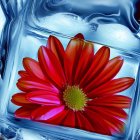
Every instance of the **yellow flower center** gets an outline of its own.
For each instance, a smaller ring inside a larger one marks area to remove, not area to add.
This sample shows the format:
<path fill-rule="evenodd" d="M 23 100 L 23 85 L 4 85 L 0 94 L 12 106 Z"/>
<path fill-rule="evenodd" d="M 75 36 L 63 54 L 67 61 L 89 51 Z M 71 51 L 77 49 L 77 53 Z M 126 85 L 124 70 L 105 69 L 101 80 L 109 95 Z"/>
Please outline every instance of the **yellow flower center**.
<path fill-rule="evenodd" d="M 66 106 L 75 111 L 85 110 L 84 109 L 84 108 L 86 105 L 87 101 L 87 97 L 85 93 L 77 86 L 67 86 L 67 87 L 63 93 L 63 99 L 65 102 Z"/>

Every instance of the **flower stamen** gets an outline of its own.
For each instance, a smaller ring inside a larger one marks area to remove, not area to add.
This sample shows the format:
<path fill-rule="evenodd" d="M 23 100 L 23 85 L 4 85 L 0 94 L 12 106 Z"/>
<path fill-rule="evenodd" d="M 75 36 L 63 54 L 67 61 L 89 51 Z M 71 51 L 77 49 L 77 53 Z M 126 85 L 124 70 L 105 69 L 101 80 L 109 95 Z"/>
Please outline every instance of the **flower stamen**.
<path fill-rule="evenodd" d="M 82 89 L 81 89 L 77 86 L 67 86 L 67 87 L 63 93 L 63 100 L 64 100 L 67 107 L 75 111 L 80 111 L 84 110 L 85 105 L 86 107 L 87 100 L 88 100 L 86 95 L 83 91 Z"/>

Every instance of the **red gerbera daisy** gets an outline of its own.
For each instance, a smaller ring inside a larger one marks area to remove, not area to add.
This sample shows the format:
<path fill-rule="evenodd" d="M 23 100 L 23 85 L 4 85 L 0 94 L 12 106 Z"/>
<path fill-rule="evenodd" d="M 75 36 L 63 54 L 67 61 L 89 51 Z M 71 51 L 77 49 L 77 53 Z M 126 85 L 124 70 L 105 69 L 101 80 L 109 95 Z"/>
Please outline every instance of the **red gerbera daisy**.
<path fill-rule="evenodd" d="M 110 54 L 110 50 L 108 47 L 104 46 L 99 49 L 96 54 L 94 54 L 93 43 L 84 41 L 84 38 L 82 34 L 78 34 L 72 39 L 70 41 L 66 49 L 64 49 L 60 41 L 54 36 L 50 36 L 48 39 L 47 47 L 41 46 L 38 52 L 38 61 L 31 58 L 23 58 L 23 65 L 25 70 L 19 72 L 20 78 L 17 83 L 17 87 L 23 92 L 13 95 L 12 100 L 13 103 L 21 107 L 15 111 L 15 116 L 19 118 L 24 118 L 47 123 L 72 127 L 108 135 L 115 133 L 119 133 L 123 131 L 124 121 L 127 117 L 127 114 L 124 110 L 124 108 L 130 108 L 131 98 L 121 95 L 116 94 L 129 88 L 133 83 L 134 79 L 130 77 L 126 77 L 115 79 L 114 78 L 117 74 L 121 68 L 123 64 L 123 58 L 119 56 L 109 60 Z"/>

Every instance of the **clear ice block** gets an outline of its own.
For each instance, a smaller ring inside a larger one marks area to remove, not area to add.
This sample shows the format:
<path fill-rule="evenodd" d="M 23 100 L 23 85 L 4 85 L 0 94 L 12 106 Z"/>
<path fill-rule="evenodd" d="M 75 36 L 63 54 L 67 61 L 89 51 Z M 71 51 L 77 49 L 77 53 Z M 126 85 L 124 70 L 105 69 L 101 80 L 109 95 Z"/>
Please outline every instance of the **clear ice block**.
<path fill-rule="evenodd" d="M 3 79 L 1 89 L 1 104 L 0 108 L 2 125 L 1 132 L 6 138 L 16 137 L 20 139 L 24 138 L 27 135 L 37 133 L 36 138 L 41 139 L 94 139 L 98 140 L 103 139 L 107 140 L 114 139 L 133 139 L 138 138 L 138 130 L 137 125 L 138 119 L 138 115 L 136 115 L 139 98 L 139 89 L 138 85 L 139 81 L 139 51 L 140 41 L 137 33 L 139 26 L 133 16 L 133 8 L 131 2 L 126 1 L 125 5 L 120 1 L 109 0 L 105 2 L 103 1 L 93 1 L 89 0 L 84 2 L 77 0 L 66 1 L 62 0 L 56 0 L 40 1 L 35 0 L 31 1 L 17 1 L 18 6 L 14 5 L 10 0 L 8 4 L 3 1 L 3 9 L 10 15 L 12 20 L 8 19 L 7 22 L 9 30 L 7 34 L 8 39 L 3 40 L 4 44 L 2 47 L 7 47 L 8 49 L 2 73 Z M 14 105 L 11 101 L 12 96 L 16 93 L 20 91 L 16 85 L 17 81 L 19 78 L 18 71 L 24 69 L 23 66 L 22 61 L 25 56 L 37 60 L 37 54 L 38 50 L 41 45 L 45 46 L 49 36 L 53 35 L 60 39 L 65 49 L 70 39 L 78 33 L 84 34 L 86 40 L 94 42 L 94 49 L 96 53 L 103 45 L 109 46 L 111 52 L 109 58 L 113 58 L 117 56 L 122 56 L 124 59 L 124 63 L 120 71 L 115 78 L 126 77 L 131 77 L 135 79 L 135 83 L 128 89 L 119 94 L 132 98 L 131 108 L 125 110 L 128 114 L 128 118 L 126 119 L 124 127 L 125 127 L 124 132 L 120 134 L 114 134 L 110 136 L 78 129 L 62 126 L 58 126 L 49 124 L 45 124 L 28 120 L 15 118 L 14 113 L 19 106 Z M 13 10 L 12 15 L 9 11 Z M 28 132 L 26 129 L 33 130 Z M 9 131 L 9 134 L 4 134 Z M 7 6 L 11 5 L 11 7 Z"/>

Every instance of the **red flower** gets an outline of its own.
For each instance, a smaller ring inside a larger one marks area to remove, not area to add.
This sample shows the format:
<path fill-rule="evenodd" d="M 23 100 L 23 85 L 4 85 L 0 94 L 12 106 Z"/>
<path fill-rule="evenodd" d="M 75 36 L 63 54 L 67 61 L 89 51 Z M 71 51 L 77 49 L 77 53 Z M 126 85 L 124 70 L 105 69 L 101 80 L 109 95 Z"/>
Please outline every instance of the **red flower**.
<path fill-rule="evenodd" d="M 112 79 L 117 75 L 123 64 L 123 58 L 119 56 L 109 60 L 110 54 L 110 49 L 104 46 L 101 48 L 94 55 L 93 45 L 92 43 L 84 41 L 84 38 L 82 34 L 78 34 L 72 39 L 70 41 L 66 49 L 64 49 L 60 41 L 56 37 L 52 36 L 49 37 L 47 47 L 41 46 L 38 52 L 38 61 L 31 58 L 24 58 L 23 61 L 24 71 L 19 71 L 20 78 L 17 83 L 17 87 L 23 92 L 13 95 L 12 100 L 13 103 L 21 107 L 15 111 L 15 116 L 19 118 L 24 118 L 51 124 L 61 125 L 71 127 L 78 128 L 102 134 L 110 135 L 113 133 L 119 133 L 123 131 L 124 124 L 124 120 L 127 118 L 127 114 L 124 110 L 124 108 L 130 108 L 131 98 L 121 95 L 117 94 L 129 88 L 133 83 L 134 79 L 130 77 L 125 77 L 116 79 Z"/>

